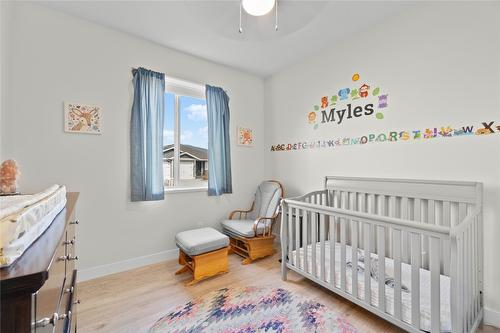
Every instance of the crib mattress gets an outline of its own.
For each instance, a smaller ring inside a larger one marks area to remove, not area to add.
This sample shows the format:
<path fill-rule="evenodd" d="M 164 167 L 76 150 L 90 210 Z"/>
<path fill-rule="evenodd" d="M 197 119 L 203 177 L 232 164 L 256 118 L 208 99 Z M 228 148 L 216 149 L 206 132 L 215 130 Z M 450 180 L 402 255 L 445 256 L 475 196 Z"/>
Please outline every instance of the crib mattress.
<path fill-rule="evenodd" d="M 431 280 L 430 271 L 424 269 L 420 269 L 420 326 L 422 330 L 430 332 L 431 328 L 431 295 L 430 288 Z M 440 279 L 440 290 L 441 332 L 451 332 L 450 285 L 450 277 L 441 274 Z M 401 266 L 402 285 L 404 290 L 402 290 L 402 320 L 407 323 L 411 324 L 411 266 L 403 262 Z M 364 254 L 364 250 L 358 249 L 358 297 L 363 301 L 365 297 L 364 264 L 363 260 Z M 385 289 L 385 296 L 386 312 L 394 316 L 394 290 L 392 286 L 386 284 Z M 340 289 L 341 244 L 335 243 L 335 286 Z M 379 305 L 378 284 L 378 279 L 372 275 L 370 280 L 371 298 L 371 304 L 376 307 Z M 325 241 L 325 278 L 327 283 L 330 283 L 330 243 Z M 385 278 L 394 278 L 394 261 L 389 258 L 385 258 Z M 352 293 L 352 267 L 346 266 L 346 289 L 348 293 Z M 307 245 L 307 254 L 308 272 L 312 274 L 312 245 Z M 317 265 L 316 270 L 318 277 L 320 273 L 320 263 L 321 243 L 316 243 L 316 257 Z M 350 246 L 346 245 L 346 263 L 352 262 L 352 250 Z M 304 267 L 304 248 L 299 248 L 300 259 L 299 268 Z M 378 260 L 378 255 L 372 253 L 370 258 L 372 263 Z M 295 264 L 296 262 L 296 251 L 293 251 L 291 260 Z M 373 268 L 377 267 L 372 264 Z"/>
<path fill-rule="evenodd" d="M 54 185 L 43 191 L 30 195 L 24 195 L 5 197 L 0 197 L 0 267 L 9 266 L 24 253 L 24 252 L 50 225 L 59 212 L 65 207 L 66 201 L 66 190 L 64 186 Z"/>

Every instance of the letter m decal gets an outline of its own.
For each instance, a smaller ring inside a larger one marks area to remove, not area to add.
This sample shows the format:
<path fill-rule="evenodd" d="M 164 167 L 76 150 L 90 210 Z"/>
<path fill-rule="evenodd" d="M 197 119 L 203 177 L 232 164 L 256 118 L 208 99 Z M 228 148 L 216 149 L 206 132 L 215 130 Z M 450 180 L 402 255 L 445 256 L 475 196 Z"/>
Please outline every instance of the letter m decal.
<path fill-rule="evenodd" d="M 330 110 L 328 114 L 326 110 L 321 111 L 322 117 L 322 123 L 334 121 L 334 110 L 335 110 L 334 108 Z"/>

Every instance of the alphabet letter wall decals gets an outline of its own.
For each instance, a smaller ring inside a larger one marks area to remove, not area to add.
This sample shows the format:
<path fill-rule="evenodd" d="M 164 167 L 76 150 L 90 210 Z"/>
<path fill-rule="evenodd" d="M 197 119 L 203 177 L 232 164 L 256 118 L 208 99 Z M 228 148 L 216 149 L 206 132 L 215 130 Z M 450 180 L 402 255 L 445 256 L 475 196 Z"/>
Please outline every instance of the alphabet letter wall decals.
<path fill-rule="evenodd" d="M 339 137 L 335 138 L 331 137 L 326 139 L 309 141 L 305 140 L 286 144 L 282 143 L 276 144 L 271 146 L 271 151 L 276 152 L 281 151 L 302 150 L 326 148 L 335 148 L 343 146 L 362 145 L 377 143 L 412 142 L 426 142 L 434 140 L 463 136 L 467 136 L 471 137 L 498 134 L 500 134 L 500 125 L 496 125 L 495 121 L 480 122 L 482 124 L 476 129 L 475 125 L 447 126 L 443 126 L 430 128 L 409 130 L 407 129 L 377 133 L 366 133 L 360 136 L 350 137 Z"/>

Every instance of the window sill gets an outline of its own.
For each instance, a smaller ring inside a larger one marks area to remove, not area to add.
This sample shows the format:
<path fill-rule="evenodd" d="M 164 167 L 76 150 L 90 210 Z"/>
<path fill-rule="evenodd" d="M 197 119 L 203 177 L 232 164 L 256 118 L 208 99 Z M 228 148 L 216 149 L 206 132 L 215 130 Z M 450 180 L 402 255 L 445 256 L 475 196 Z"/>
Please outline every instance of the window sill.
<path fill-rule="evenodd" d="M 164 191 L 166 194 L 171 193 L 180 193 L 199 192 L 207 192 L 209 188 L 205 187 L 180 187 L 178 188 L 165 188 Z"/>

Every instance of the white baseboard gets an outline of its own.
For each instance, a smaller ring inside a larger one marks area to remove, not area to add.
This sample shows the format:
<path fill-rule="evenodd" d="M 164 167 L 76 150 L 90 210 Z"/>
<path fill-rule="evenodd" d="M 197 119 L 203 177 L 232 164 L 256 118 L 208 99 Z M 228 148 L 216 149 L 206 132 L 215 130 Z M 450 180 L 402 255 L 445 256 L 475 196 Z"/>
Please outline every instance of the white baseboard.
<path fill-rule="evenodd" d="M 147 265 L 158 263 L 163 261 L 175 259 L 178 257 L 178 249 L 173 249 L 158 253 L 140 257 L 133 258 L 122 261 L 117 262 L 94 267 L 85 269 L 78 270 L 78 282 L 86 281 L 107 275 L 121 272 L 129 270 Z"/>
<path fill-rule="evenodd" d="M 494 326 L 498 328 L 500 328 L 500 312 L 494 311 L 490 309 L 484 308 L 484 320 L 483 318 L 484 324 Z"/>

